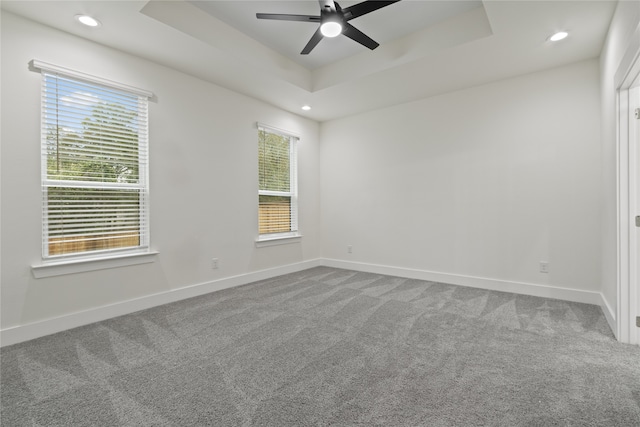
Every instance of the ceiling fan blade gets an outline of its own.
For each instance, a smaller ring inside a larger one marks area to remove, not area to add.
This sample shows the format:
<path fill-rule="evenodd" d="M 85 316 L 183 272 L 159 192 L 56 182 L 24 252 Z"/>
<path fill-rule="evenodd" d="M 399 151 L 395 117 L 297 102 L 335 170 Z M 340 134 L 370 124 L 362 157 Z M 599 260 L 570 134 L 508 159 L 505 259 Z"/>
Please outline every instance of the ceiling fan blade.
<path fill-rule="evenodd" d="M 260 13 L 256 13 L 256 17 L 259 19 L 267 19 L 276 20 L 295 21 L 308 22 L 319 23 L 320 21 L 320 16 L 304 15 L 282 14 Z"/>
<path fill-rule="evenodd" d="M 343 15 L 345 20 L 350 20 L 374 11 L 400 1 L 401 0 L 392 0 L 384 1 L 372 0 L 368 0 L 343 9 Z"/>
<path fill-rule="evenodd" d="M 356 28 L 352 25 L 347 22 L 342 34 L 372 50 L 378 47 L 379 44 Z"/>
<path fill-rule="evenodd" d="M 319 27 L 313 35 L 307 44 L 304 48 L 301 53 L 302 55 L 306 55 L 310 53 L 313 49 L 323 38 L 324 37 L 321 32 L 320 27 Z"/>

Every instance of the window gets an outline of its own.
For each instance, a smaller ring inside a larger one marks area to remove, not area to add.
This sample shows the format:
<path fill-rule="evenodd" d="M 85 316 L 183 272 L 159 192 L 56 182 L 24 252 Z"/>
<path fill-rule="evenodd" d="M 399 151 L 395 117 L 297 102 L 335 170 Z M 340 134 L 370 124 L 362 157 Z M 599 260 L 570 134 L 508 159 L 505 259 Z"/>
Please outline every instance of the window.
<path fill-rule="evenodd" d="M 298 227 L 297 208 L 297 161 L 296 144 L 299 138 L 286 132 L 265 126 L 259 125 L 258 151 L 259 155 L 259 229 L 260 239 L 273 239 L 297 236 Z"/>
<path fill-rule="evenodd" d="M 111 255 L 115 252 L 149 249 L 148 198 L 148 99 L 150 93 L 32 60 L 31 67 L 42 73 L 41 155 L 43 204 L 43 259 L 53 259 L 81 255 Z"/>

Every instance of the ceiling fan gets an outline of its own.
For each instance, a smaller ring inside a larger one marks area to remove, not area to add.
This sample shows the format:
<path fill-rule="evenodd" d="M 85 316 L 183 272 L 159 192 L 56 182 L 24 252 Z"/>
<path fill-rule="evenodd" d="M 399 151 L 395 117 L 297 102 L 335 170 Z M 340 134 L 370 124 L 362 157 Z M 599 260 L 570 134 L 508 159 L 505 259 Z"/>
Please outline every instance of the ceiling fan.
<path fill-rule="evenodd" d="M 308 22 L 321 24 L 318 28 L 300 54 L 305 55 L 309 54 L 316 45 L 321 41 L 323 37 L 335 37 L 342 34 L 363 45 L 372 50 L 378 47 L 379 44 L 349 23 L 348 21 L 399 1 L 399 0 L 380 1 L 376 0 L 368 0 L 343 9 L 334 0 L 318 0 L 320 7 L 320 16 L 308 15 L 257 13 L 256 16 L 259 19 L 264 19 Z"/>

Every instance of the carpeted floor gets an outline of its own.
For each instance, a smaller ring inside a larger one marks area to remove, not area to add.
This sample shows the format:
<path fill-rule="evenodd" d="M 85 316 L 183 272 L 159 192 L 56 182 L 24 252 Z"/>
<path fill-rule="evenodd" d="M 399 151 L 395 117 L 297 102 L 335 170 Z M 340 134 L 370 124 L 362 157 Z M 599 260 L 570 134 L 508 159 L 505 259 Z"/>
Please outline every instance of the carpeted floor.
<path fill-rule="evenodd" d="M 1 426 L 369 426 L 640 426 L 640 347 L 616 343 L 599 308 L 595 306 L 324 267 L 320 267 L 159 307 L 4 348 L 1 353 Z"/>

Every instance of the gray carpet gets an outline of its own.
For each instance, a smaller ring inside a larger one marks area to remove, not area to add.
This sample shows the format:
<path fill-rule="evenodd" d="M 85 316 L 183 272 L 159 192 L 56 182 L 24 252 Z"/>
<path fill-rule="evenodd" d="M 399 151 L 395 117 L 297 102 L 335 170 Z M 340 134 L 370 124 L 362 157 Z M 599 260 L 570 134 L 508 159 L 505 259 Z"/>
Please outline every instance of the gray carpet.
<path fill-rule="evenodd" d="M 640 347 L 620 344 L 613 337 L 599 307 L 595 306 L 324 267 L 320 267 L 155 308 L 4 348 L 1 353 L 1 426 L 354 426 L 640 426 Z"/>

